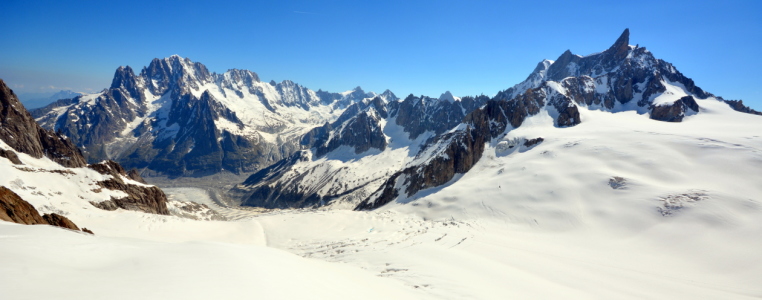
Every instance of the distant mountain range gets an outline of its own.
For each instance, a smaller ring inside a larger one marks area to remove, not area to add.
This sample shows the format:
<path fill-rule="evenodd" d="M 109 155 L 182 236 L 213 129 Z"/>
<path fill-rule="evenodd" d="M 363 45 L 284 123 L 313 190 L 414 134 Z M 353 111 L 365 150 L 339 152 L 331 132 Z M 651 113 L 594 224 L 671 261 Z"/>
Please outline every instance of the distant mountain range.
<path fill-rule="evenodd" d="M 545 114 L 552 118 L 556 127 L 571 127 L 581 123 L 580 109 L 613 112 L 632 111 L 656 121 L 681 122 L 684 118 L 702 112 L 697 99 L 725 102 L 737 111 L 758 114 L 738 101 L 726 101 L 702 90 L 669 63 L 656 58 L 645 47 L 629 46 L 629 30 L 625 30 L 612 46 L 603 52 L 586 56 L 576 55 L 567 50 L 555 61 L 543 60 L 525 81 L 498 93 L 494 98 L 476 97 L 455 98 L 448 94 L 435 98 L 409 96 L 400 101 L 366 100 L 348 109 L 333 123 L 314 129 L 301 141 L 307 149 L 256 173 L 233 190 L 231 194 L 241 197 L 244 205 L 278 208 L 329 205 L 373 209 L 395 200 L 414 198 L 422 190 L 440 186 L 469 171 L 480 159 L 486 145 L 492 143 L 512 130 L 520 127 L 528 117 Z M 501 147 L 529 149 L 544 141 L 540 136 L 507 143 Z"/>
<path fill-rule="evenodd" d="M 176 56 L 154 60 L 137 74 L 129 67 L 119 67 L 109 88 L 101 92 L 58 101 L 31 113 L 43 127 L 60 132 L 81 148 L 89 163 L 111 158 L 129 168 L 138 168 L 143 175 L 200 176 L 226 171 L 238 174 L 256 172 L 229 193 L 246 205 L 274 208 L 340 205 L 370 210 L 401 197 L 412 197 L 421 190 L 442 185 L 467 172 L 481 157 L 485 144 L 520 126 L 529 117 L 546 113 L 559 128 L 574 126 L 581 123 L 580 109 L 617 113 L 631 111 L 656 121 L 677 122 L 702 112 L 700 100 L 722 101 L 738 112 L 760 114 L 737 101 L 725 100 L 703 90 L 669 63 L 656 58 L 646 48 L 629 45 L 629 30 L 625 30 L 612 46 L 600 53 L 582 56 L 566 51 L 558 59 L 541 61 L 526 80 L 491 97 L 454 97 L 449 91 L 437 98 L 410 95 L 401 99 L 388 90 L 380 94 L 363 91 L 360 87 L 341 93 L 314 91 L 290 81 L 264 83 L 255 72 L 233 69 L 221 74 L 209 72 L 203 64 Z M 523 147 L 531 147 L 543 141 L 540 136 L 516 144 Z"/>
<path fill-rule="evenodd" d="M 28 109 L 34 109 L 46 106 L 58 100 L 65 99 L 69 99 L 74 98 L 83 94 L 83 93 L 76 92 L 69 90 L 61 90 L 54 93 L 20 93 L 17 95 L 21 103 Z"/>
<path fill-rule="evenodd" d="M 195 176 L 213 174 L 224 170 L 235 173 L 250 172 L 266 167 L 300 149 L 301 137 L 313 128 L 335 120 L 348 106 L 363 99 L 375 97 L 375 93 L 363 91 L 360 87 L 341 93 L 314 91 L 290 81 L 264 83 L 255 72 L 233 69 L 222 74 L 210 73 L 204 65 L 178 56 L 173 56 L 163 59 L 155 59 L 137 75 L 130 67 L 118 67 L 110 88 L 100 93 L 84 95 L 70 100 L 58 102 L 32 112 L 43 127 L 60 131 L 83 149 L 89 162 L 114 159 L 129 168 L 139 168 L 146 174 L 177 176 Z M 381 97 L 396 98 L 388 90 Z"/>

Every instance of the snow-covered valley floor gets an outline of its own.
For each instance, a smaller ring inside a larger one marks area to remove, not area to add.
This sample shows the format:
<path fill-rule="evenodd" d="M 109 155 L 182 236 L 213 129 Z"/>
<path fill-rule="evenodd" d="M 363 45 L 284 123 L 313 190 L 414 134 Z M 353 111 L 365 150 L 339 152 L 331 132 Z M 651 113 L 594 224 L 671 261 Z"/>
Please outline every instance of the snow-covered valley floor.
<path fill-rule="evenodd" d="M 245 210 L 215 206 L 203 190 L 191 188 L 167 189 L 172 198 L 205 203 L 232 221 L 201 221 L 120 210 L 112 212 L 98 210 L 70 199 L 66 207 L 72 221 L 95 232 L 93 236 L 41 225 L 29 226 L 0 222 L 0 293 L 2 299 L 222 299 L 239 298 L 286 299 L 759 299 L 762 292 L 762 117 L 736 113 L 715 102 L 700 101 L 702 112 L 679 123 L 657 122 L 631 112 L 611 113 L 582 110 L 583 124 L 570 128 L 554 128 L 551 116 L 539 115 L 528 119 L 522 127 L 489 144 L 484 155 L 472 170 L 442 187 L 424 191 L 414 198 L 392 203 L 370 213 L 341 210 Z M 545 140 L 532 148 L 506 148 L 504 142 L 541 137 Z M 38 206 L 44 199 L 30 201 Z"/>
<path fill-rule="evenodd" d="M 693 232 L 677 237 L 671 225 L 637 234 L 622 235 L 608 230 L 582 229 L 554 231 L 490 221 L 431 220 L 392 211 L 360 212 L 334 210 L 272 213 L 237 221 L 194 221 L 172 217 L 144 216 L 140 223 L 122 224 L 132 230 L 102 228 L 92 236 L 46 226 L 29 226 L 0 223 L 0 283 L 5 299 L 196 299 L 246 297 L 270 299 L 488 299 L 524 298 L 545 299 L 750 299 L 762 296 L 759 241 L 736 242 L 756 236 L 725 235 L 721 231 Z"/>

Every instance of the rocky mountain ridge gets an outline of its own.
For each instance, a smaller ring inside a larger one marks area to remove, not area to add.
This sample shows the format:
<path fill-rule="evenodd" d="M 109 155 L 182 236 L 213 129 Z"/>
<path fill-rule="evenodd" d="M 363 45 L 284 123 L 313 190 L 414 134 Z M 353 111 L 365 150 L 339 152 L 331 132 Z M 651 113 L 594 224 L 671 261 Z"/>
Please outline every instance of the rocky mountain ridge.
<path fill-rule="evenodd" d="M 235 188 L 235 194 L 243 199 L 243 205 L 258 206 L 269 208 L 303 207 L 325 205 L 335 201 L 356 203 L 377 187 L 389 174 L 389 167 L 404 162 L 413 148 L 419 148 L 432 138 L 459 124 L 468 112 L 479 107 L 489 100 L 487 96 L 455 98 L 448 91 L 439 98 L 410 95 L 404 99 L 399 99 L 390 93 L 356 103 L 346 109 L 336 121 L 314 129 L 303 137 L 302 144 L 305 149 L 296 154 L 252 175 L 243 183 Z M 374 172 L 358 172 L 352 164 L 359 164 Z M 392 165 L 378 164 L 381 158 L 396 160 Z"/>
<path fill-rule="evenodd" d="M 176 176 L 200 176 L 225 171 L 236 173 L 258 170 L 299 150 L 299 138 L 312 127 L 332 121 L 348 106 L 363 99 L 375 97 L 375 93 L 366 93 L 359 87 L 343 93 L 316 92 L 291 81 L 263 83 L 256 73 L 246 70 L 231 69 L 221 74 L 211 72 L 202 64 L 175 55 L 164 59 L 155 59 L 137 74 L 130 66 L 117 68 L 110 87 L 99 93 L 80 96 L 68 101 L 61 101 L 34 111 L 34 115 L 43 127 L 61 132 L 84 150 L 84 155 L 90 163 L 110 159 L 118 162 L 129 168 L 138 168 L 145 174 Z"/>
<path fill-rule="evenodd" d="M 340 199 L 358 203 L 355 209 L 374 209 L 394 200 L 412 199 L 420 191 L 445 184 L 466 172 L 479 160 L 485 145 L 493 144 L 508 132 L 521 126 L 526 118 L 540 114 L 548 114 L 559 128 L 574 126 L 581 123 L 580 109 L 600 110 L 615 113 L 632 110 L 658 121 L 678 122 L 701 111 L 698 99 L 712 99 L 734 104 L 704 91 L 669 63 L 656 58 L 646 48 L 629 45 L 629 30 L 625 30 L 611 47 L 602 52 L 586 56 L 576 55 L 567 50 L 555 61 L 543 60 L 525 81 L 499 93 L 491 99 L 469 102 L 474 98 L 457 99 L 446 93 L 439 99 L 410 96 L 403 100 L 390 102 L 378 100 L 365 101 L 347 109 L 337 121 L 314 129 L 303 138 L 302 146 L 311 150 L 305 150 L 253 175 L 235 189 L 237 195 L 243 195 L 243 204 L 267 207 L 298 207 L 328 205 Z M 367 174 L 362 169 L 375 159 L 383 160 L 391 139 L 388 120 L 402 128 L 409 151 L 392 159 L 395 163 L 373 170 L 374 175 L 350 177 L 346 174 Z M 532 147 L 542 142 L 542 137 L 526 137 Z M 411 142 L 425 132 L 429 133 L 425 141 Z M 456 102 L 460 109 L 448 108 Z"/>

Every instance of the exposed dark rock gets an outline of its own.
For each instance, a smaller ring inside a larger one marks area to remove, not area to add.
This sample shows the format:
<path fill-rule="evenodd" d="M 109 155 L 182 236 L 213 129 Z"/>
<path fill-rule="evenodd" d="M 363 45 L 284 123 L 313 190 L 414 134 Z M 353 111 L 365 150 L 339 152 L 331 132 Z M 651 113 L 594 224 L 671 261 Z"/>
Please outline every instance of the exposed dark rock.
<path fill-rule="evenodd" d="M 14 192 L 4 186 L 0 186 L 0 220 L 29 225 L 40 224 L 49 224 L 39 214 L 37 210 L 29 203 L 24 200 Z"/>
<path fill-rule="evenodd" d="M 47 223 L 51 225 L 78 231 L 80 230 L 77 225 L 70 220 L 64 216 L 59 215 L 55 213 L 45 214 L 42 217 Z"/>
<path fill-rule="evenodd" d="M 737 111 L 752 114 L 758 115 L 762 115 L 762 112 L 751 109 L 751 108 L 744 105 L 742 100 L 722 100 L 726 103 L 733 109 Z"/>
<path fill-rule="evenodd" d="M 107 161 L 97 164 L 91 164 L 88 167 L 104 175 L 111 175 L 112 178 L 97 183 L 100 187 L 112 190 L 121 190 L 129 195 L 123 198 L 113 198 L 99 203 L 91 202 L 96 207 L 106 210 L 114 210 L 119 208 L 157 214 L 168 215 L 167 200 L 166 196 L 162 190 L 155 186 L 144 186 L 129 184 L 124 181 L 123 178 L 130 178 L 119 164 L 113 161 Z"/>
<path fill-rule="evenodd" d="M 670 122 L 681 122 L 685 116 L 689 109 L 695 112 L 698 112 L 698 105 L 692 96 L 686 96 L 670 104 L 665 104 L 652 106 L 651 111 L 650 118 L 656 120 Z"/>
<path fill-rule="evenodd" d="M 409 94 L 403 101 L 390 103 L 389 108 L 390 114 L 396 117 L 396 124 L 402 126 L 409 135 L 410 140 L 415 138 L 427 131 L 432 131 L 436 134 L 440 134 L 447 130 L 451 129 L 462 121 L 465 115 L 487 102 L 489 98 L 483 95 L 476 97 L 464 97 L 459 101 L 446 101 L 424 96 L 417 97 Z"/>
<path fill-rule="evenodd" d="M 353 147 L 358 154 L 366 151 L 371 148 L 375 148 L 383 151 L 387 145 L 386 139 L 381 127 L 381 113 L 377 110 L 360 113 L 346 121 L 344 126 L 342 126 L 340 131 L 335 131 L 333 135 L 321 135 L 315 142 L 316 155 L 320 157 L 342 146 L 346 146 Z"/>
<path fill-rule="evenodd" d="M 664 105 L 654 106 L 651 111 L 650 118 L 656 120 L 670 122 L 681 122 L 685 115 L 685 106 L 681 102 L 677 101 L 670 105 Z"/>
<path fill-rule="evenodd" d="M 699 108 L 698 104 L 695 99 L 691 96 L 685 96 L 678 100 L 681 101 L 686 107 L 686 108 L 691 110 L 694 112 L 699 112 Z"/>
<path fill-rule="evenodd" d="M 0 149 L 0 157 L 2 157 L 6 158 L 15 164 L 23 164 L 20 160 L 15 152 L 11 150 L 8 150 Z"/>
<path fill-rule="evenodd" d="M 135 181 L 145 184 L 147 184 L 147 182 L 142 178 L 137 170 L 138 169 L 133 169 L 128 172 L 127 173 L 127 177 Z"/>
<path fill-rule="evenodd" d="M 123 165 L 129 168 L 147 168 L 153 170 L 162 170 L 162 173 L 172 176 L 200 176 L 217 173 L 222 170 L 226 170 L 236 173 L 252 171 L 267 163 L 270 158 L 262 154 L 273 151 L 273 149 L 264 148 L 245 137 L 231 134 L 226 131 L 218 131 L 215 125 L 216 120 L 225 119 L 242 127 L 243 125 L 234 112 L 221 105 L 210 93 L 205 92 L 198 98 L 190 94 L 185 94 L 174 101 L 166 121 L 166 126 L 176 126 L 180 129 L 177 133 L 162 139 L 155 139 L 150 143 L 137 143 L 126 149 L 125 153 L 131 153 L 120 160 Z"/>
<path fill-rule="evenodd" d="M 408 167 L 392 176 L 375 192 L 356 206 L 355 210 L 366 210 L 378 208 L 403 195 L 410 197 L 424 189 L 440 186 L 452 180 L 456 174 L 468 172 L 480 159 L 484 151 L 485 143 L 500 135 L 510 126 L 515 128 L 520 126 L 527 117 L 537 114 L 547 101 L 564 106 L 574 105 L 568 98 L 562 95 L 548 98 L 549 90 L 545 88 L 537 88 L 528 91 L 511 101 L 489 101 L 481 108 L 473 111 L 464 118 L 465 129 L 442 135 L 426 147 L 437 149 L 432 157 L 421 164 Z M 529 144 L 542 142 L 542 138 L 532 140 Z M 571 123 L 568 127 L 579 123 L 578 117 L 575 123 Z M 405 190 L 397 190 L 400 185 Z M 560 122 L 559 126 L 567 126 Z M 420 153 L 428 153 L 426 150 Z"/>
<path fill-rule="evenodd" d="M 442 99 L 410 96 L 400 102 L 389 90 L 381 95 L 350 105 L 335 122 L 313 129 L 302 138 L 301 144 L 311 148 L 316 157 L 321 157 L 342 146 L 352 147 L 355 153 L 359 154 L 371 149 L 385 150 L 388 145 L 381 127 L 382 119 L 396 118 L 396 124 L 402 127 L 413 140 L 426 131 L 440 134 L 459 124 L 468 112 L 478 108 L 489 100 L 486 96 L 467 97 L 457 100 L 450 94 L 444 93 Z M 352 194 L 372 183 L 377 183 L 387 178 L 365 178 L 355 184 L 337 184 L 328 180 L 346 170 L 342 168 L 326 170 L 317 165 L 312 169 L 304 170 L 298 172 L 291 170 L 292 166 L 300 161 L 312 159 L 306 150 L 252 175 L 240 186 L 231 190 L 238 195 L 243 195 L 242 205 L 275 208 L 310 207 L 324 205 L 335 199 L 349 196 L 365 198 L 364 194 L 360 195 Z M 313 186 L 303 186 L 304 179 L 315 176 L 314 172 L 327 172 L 319 177 L 329 181 L 316 181 Z M 318 195 L 319 190 L 324 191 Z"/>
<path fill-rule="evenodd" d="M 0 220 L 29 225 L 51 225 L 63 228 L 79 231 L 79 227 L 66 217 L 53 213 L 40 216 L 39 212 L 29 203 L 12 191 L 4 186 L 0 186 Z M 92 231 L 83 228 L 83 231 L 92 234 Z"/>
<path fill-rule="evenodd" d="M 65 137 L 41 128 L 18 100 L 16 96 L 10 88 L 0 78 L 0 137 L 4 142 L 17 151 L 24 153 L 36 158 L 40 158 L 46 156 L 52 160 L 66 167 L 81 167 L 86 165 L 84 158 L 79 150 Z"/>
<path fill-rule="evenodd" d="M 534 146 L 543 142 L 545 140 L 541 137 L 539 137 L 537 138 L 525 140 L 523 145 L 526 147 L 530 147 Z"/>

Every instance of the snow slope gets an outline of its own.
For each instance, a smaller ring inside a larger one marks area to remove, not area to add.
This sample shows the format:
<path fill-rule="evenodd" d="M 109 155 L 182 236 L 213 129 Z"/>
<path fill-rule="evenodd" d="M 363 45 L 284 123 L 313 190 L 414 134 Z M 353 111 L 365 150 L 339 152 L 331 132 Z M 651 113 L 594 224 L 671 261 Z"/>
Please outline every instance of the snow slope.
<path fill-rule="evenodd" d="M 22 226 L 0 222 L 0 288 L 13 299 L 50 297 L 60 299 L 140 298 L 157 299 L 186 299 L 248 297 L 283 299 L 303 298 L 486 299 L 758 299 L 762 294 L 762 164 L 762 117 L 734 112 L 725 103 L 700 99 L 701 113 L 686 117 L 682 123 L 655 122 L 636 112 L 612 113 L 581 108 L 582 124 L 568 128 L 556 128 L 550 115 L 541 114 L 528 118 L 522 126 L 489 143 L 481 160 L 468 172 L 444 186 L 420 192 L 417 199 L 391 203 L 376 211 L 318 210 L 226 211 L 226 216 L 236 215 L 236 221 L 199 221 L 120 210 L 113 212 L 90 209 L 72 209 L 67 216 L 81 226 L 93 229 L 95 237 L 46 226 Z M 210 203 L 198 189 L 174 189 L 169 191 L 178 198 Z M 496 145 L 540 137 L 545 140 L 534 146 L 509 148 Z M 54 207 L 73 208 L 61 202 L 53 202 Z"/>
<path fill-rule="evenodd" d="M 490 142 L 482 158 L 473 169 L 444 186 L 419 192 L 416 199 L 401 199 L 370 213 L 326 211 L 295 215 L 270 215 L 257 218 L 269 236 L 267 244 L 312 257 L 353 264 L 402 281 L 442 299 L 504 299 L 509 298 L 556 299 L 753 299 L 762 295 L 762 193 L 762 117 L 735 112 L 724 103 L 710 98 L 698 101 L 702 113 L 687 117 L 683 123 L 654 122 L 634 111 L 615 114 L 581 108 L 582 123 L 572 128 L 556 128 L 547 112 L 527 119 L 522 126 Z M 533 147 L 502 148 L 497 144 L 542 137 L 545 141 Z"/>

